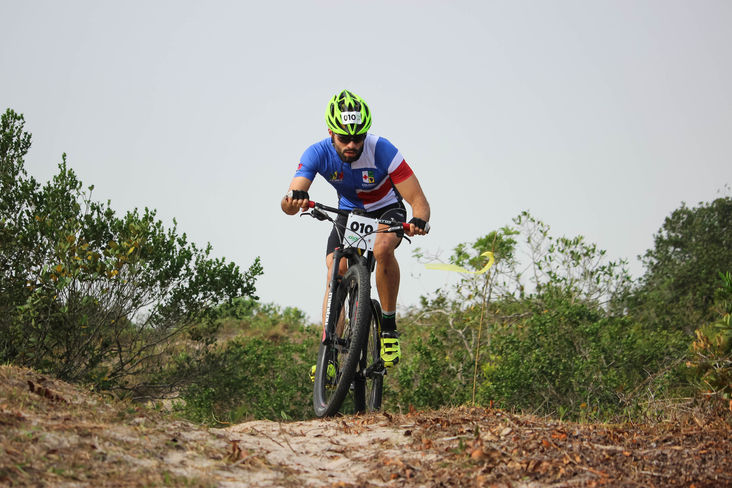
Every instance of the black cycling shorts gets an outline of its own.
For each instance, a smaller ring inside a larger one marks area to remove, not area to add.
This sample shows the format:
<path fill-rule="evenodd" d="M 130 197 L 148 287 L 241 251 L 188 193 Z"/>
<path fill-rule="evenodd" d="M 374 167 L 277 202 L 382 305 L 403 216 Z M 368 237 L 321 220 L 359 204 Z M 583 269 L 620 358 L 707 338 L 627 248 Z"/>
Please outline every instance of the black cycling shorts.
<path fill-rule="evenodd" d="M 402 222 L 406 222 L 407 216 L 405 206 L 401 201 L 373 211 L 363 212 L 363 215 L 373 218 L 392 219 Z M 329 236 L 327 243 L 326 256 L 334 251 L 335 248 L 342 245 L 342 238 L 343 230 L 347 221 L 347 216 L 338 215 L 335 220 L 339 227 L 334 226 Z M 403 232 L 400 232 L 396 235 L 401 239 Z M 338 230 L 340 230 L 340 235 Z"/>

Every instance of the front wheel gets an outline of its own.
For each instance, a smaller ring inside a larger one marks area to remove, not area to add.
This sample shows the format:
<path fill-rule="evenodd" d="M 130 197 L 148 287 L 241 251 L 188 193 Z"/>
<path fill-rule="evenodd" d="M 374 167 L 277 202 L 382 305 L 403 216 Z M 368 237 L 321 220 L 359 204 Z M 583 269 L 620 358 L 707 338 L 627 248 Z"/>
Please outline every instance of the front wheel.
<path fill-rule="evenodd" d="M 365 267 L 357 265 L 349 268 L 334 291 L 332 297 L 332 307 L 327 328 L 329 332 L 321 342 L 317 359 L 313 395 L 313 403 L 315 414 L 319 417 L 329 416 L 337 414 L 352 384 L 364 344 L 368 338 L 369 324 L 371 320 L 370 287 L 370 276 Z"/>
<path fill-rule="evenodd" d="M 369 326 L 369 336 L 364 345 L 355 379 L 354 400 L 356 412 L 369 412 L 378 411 L 381 407 L 383 395 L 383 385 L 386 369 L 380 356 L 380 339 L 382 311 L 378 301 L 372 299 L 371 318 Z"/>

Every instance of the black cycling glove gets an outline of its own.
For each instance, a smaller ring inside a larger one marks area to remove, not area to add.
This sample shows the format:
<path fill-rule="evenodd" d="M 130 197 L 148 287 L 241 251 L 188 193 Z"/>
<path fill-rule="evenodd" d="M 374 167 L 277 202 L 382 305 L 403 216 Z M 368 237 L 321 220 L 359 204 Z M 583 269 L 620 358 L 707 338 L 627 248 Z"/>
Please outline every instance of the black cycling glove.
<path fill-rule="evenodd" d="M 418 228 L 424 231 L 427 227 L 428 229 L 428 223 L 424 220 L 414 217 L 407 223 L 413 224 Z"/>
<path fill-rule="evenodd" d="M 304 199 L 309 200 L 309 196 L 307 191 L 295 190 L 290 190 L 287 195 L 290 199 L 295 200 L 299 200 Z"/>

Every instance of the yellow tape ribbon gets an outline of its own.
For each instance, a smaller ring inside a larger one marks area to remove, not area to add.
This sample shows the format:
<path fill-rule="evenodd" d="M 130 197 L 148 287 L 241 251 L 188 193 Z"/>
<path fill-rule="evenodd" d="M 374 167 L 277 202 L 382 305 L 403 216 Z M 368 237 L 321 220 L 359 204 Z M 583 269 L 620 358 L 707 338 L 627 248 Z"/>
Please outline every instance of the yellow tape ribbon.
<path fill-rule="evenodd" d="M 454 264 L 438 263 L 429 263 L 424 265 L 428 269 L 451 271 L 470 274 L 482 274 L 486 272 L 491 268 L 495 261 L 494 255 L 492 251 L 487 251 L 483 253 L 482 252 L 481 256 L 487 256 L 489 259 L 488 263 L 479 271 L 470 271 L 462 267 L 458 266 Z"/>

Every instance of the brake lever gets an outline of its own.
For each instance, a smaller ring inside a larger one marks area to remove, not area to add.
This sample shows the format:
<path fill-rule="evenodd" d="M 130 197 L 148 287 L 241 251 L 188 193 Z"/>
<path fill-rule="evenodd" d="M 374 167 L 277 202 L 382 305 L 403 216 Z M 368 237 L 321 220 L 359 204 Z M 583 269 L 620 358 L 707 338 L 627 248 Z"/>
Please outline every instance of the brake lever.
<path fill-rule="evenodd" d="M 395 222 L 395 225 L 394 225 L 387 229 L 387 232 L 395 231 L 400 230 L 404 230 L 404 223 Z M 402 233 L 401 237 L 411 244 L 411 240 L 407 235 Z"/>
<path fill-rule="evenodd" d="M 310 215 L 314 218 L 321 221 L 331 220 L 329 216 L 329 215 L 317 208 L 313 208 L 310 213 L 307 214 Z"/>

